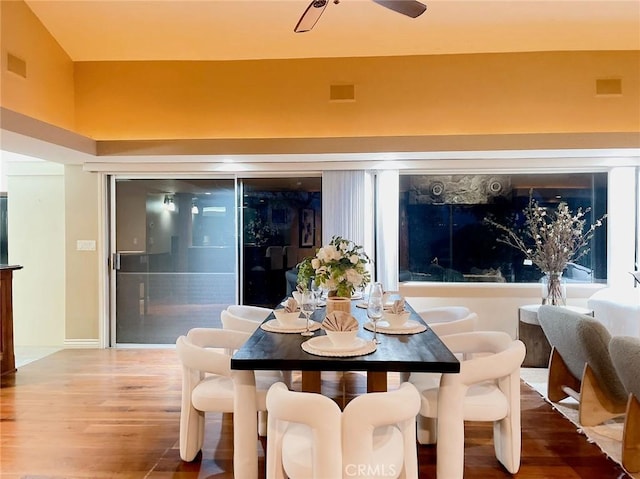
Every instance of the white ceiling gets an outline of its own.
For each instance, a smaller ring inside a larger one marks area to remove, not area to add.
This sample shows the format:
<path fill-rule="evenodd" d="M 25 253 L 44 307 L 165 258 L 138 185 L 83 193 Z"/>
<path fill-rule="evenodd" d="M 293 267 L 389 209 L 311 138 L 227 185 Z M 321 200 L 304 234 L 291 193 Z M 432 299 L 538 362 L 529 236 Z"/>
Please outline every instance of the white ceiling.
<path fill-rule="evenodd" d="M 310 0 L 25 0 L 29 6 L 74 61 L 153 60 L 219 60 L 364 56 L 570 50 L 640 50 L 640 0 L 535 0 L 426 0 L 427 12 L 413 20 L 368 0 L 343 0 L 338 4 L 330 3 L 312 32 L 295 34 L 293 28 Z"/>

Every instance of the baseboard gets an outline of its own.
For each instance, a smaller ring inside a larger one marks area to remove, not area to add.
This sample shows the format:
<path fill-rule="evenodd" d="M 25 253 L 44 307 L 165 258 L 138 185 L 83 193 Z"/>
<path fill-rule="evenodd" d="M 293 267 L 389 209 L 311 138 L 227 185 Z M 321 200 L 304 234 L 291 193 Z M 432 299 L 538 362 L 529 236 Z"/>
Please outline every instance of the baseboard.
<path fill-rule="evenodd" d="M 71 349 L 97 349 L 101 348 L 99 339 L 64 339 L 64 347 Z"/>

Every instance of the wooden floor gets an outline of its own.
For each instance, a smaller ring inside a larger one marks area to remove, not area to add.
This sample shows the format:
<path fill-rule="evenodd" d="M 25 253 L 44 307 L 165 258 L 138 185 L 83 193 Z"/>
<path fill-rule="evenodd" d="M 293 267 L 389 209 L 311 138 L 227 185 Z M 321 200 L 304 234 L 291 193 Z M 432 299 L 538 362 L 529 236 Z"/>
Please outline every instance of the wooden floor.
<path fill-rule="evenodd" d="M 204 452 L 192 463 L 181 462 L 177 446 L 181 387 L 180 370 L 174 349 L 111 349 L 107 350 L 64 350 L 22 367 L 15 375 L 3 376 L 0 394 L 0 475 L 1 479 L 92 478 L 146 478 L 223 479 L 232 478 L 232 431 L 230 415 L 210 415 L 207 425 Z M 628 477 L 618 465 L 604 456 L 596 445 L 588 443 L 569 421 L 556 412 L 535 391 L 522 384 L 522 463 L 518 478 L 555 479 L 586 478 L 603 479 Z M 465 479 L 481 479 L 511 477 L 494 458 L 491 425 L 471 423 L 466 426 L 465 461 Z M 323 373 L 323 393 L 345 400 L 366 390 L 366 377 L 356 373 L 339 374 Z M 435 447 L 419 446 L 420 478 L 435 478 Z M 256 447 L 260 468 L 264 467 L 264 441 L 256 440 Z"/>

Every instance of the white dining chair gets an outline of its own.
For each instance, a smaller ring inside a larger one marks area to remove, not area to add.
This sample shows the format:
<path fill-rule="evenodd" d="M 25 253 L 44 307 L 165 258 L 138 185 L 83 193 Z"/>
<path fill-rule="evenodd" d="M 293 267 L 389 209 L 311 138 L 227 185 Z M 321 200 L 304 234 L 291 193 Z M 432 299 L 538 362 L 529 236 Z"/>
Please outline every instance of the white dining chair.
<path fill-rule="evenodd" d="M 341 422 L 341 412 L 336 402 L 321 394 L 290 391 L 283 382 L 272 386 L 267 393 L 266 402 L 268 417 L 266 461 L 266 479 L 318 479 L 342 477 Z"/>
<path fill-rule="evenodd" d="M 411 384 L 403 383 L 397 391 L 364 394 L 353 399 L 342 413 L 334 401 L 320 394 L 289 391 L 284 384 L 277 384 L 271 387 L 267 395 L 268 424 L 267 445 L 267 479 L 317 479 L 358 477 L 365 478 L 418 478 L 417 461 L 417 450 L 415 442 L 415 416 L 420 406 L 419 394 Z"/>
<path fill-rule="evenodd" d="M 246 305 L 234 304 L 229 306 L 225 309 L 236 316 L 247 319 L 255 321 L 260 322 L 264 321 L 273 311 L 273 309 L 269 308 L 251 305 Z"/>
<path fill-rule="evenodd" d="M 347 478 L 354 477 L 418 479 L 418 466 L 416 436 L 416 416 L 420 408 L 420 395 L 413 385 L 405 382 L 396 390 L 385 392 L 363 394 L 352 399 L 344 409 L 342 416 L 343 477 Z M 358 475 L 363 470 L 364 474 Z"/>
<path fill-rule="evenodd" d="M 446 306 L 444 307 L 436 307 L 422 310 L 418 312 L 419 315 L 438 336 L 474 331 L 477 327 L 478 316 L 467 307 L 457 306 Z"/>
<path fill-rule="evenodd" d="M 205 412 L 234 413 L 234 384 L 231 376 L 230 355 L 222 351 L 238 349 L 249 337 L 248 333 L 212 328 L 193 328 L 186 335 L 180 336 L 176 342 L 176 350 L 182 365 L 182 392 L 180 422 L 180 458 L 185 461 L 192 461 L 202 448 L 204 437 Z M 258 433 L 264 436 L 266 432 L 266 392 L 271 385 L 282 380 L 281 373 L 266 371 L 255 372 L 257 410 L 261 412 Z"/>
<path fill-rule="evenodd" d="M 221 311 L 220 316 L 223 329 L 228 330 L 239 331 L 251 334 L 259 327 L 262 321 L 239 316 L 228 310 Z"/>
<path fill-rule="evenodd" d="M 254 332 L 273 310 L 254 306 L 232 305 L 221 312 L 221 321 L 223 329 L 245 332 L 250 334 Z M 293 379 L 292 375 L 292 371 L 282 371 L 283 380 L 288 387 L 291 387 Z M 238 312 L 246 316 L 240 316 L 236 314 Z"/>
<path fill-rule="evenodd" d="M 465 307 L 455 306 L 449 307 L 440 307 L 421 310 L 419 314 L 433 332 L 440 337 L 453 334 L 475 331 L 477 327 L 478 317 L 476 313 Z M 411 373 L 401 372 L 400 377 L 401 382 L 409 381 L 417 385 L 419 388 L 424 389 L 437 385 L 440 379 L 440 373 Z M 430 427 L 423 427 L 418 430 L 423 431 Z M 427 439 L 423 439 L 425 443 L 429 443 Z M 423 418 L 422 422 L 429 421 Z M 461 359 L 465 358 L 460 354 Z"/>
<path fill-rule="evenodd" d="M 419 416 L 438 420 L 428 423 L 437 430 L 422 431 L 422 438 L 432 442 L 435 437 L 437 444 L 437 476 L 441 478 L 454 479 L 463 477 L 464 465 L 464 421 L 490 421 L 494 423 L 494 447 L 497 458 L 510 473 L 514 474 L 519 470 L 521 450 L 520 405 L 520 368 L 525 355 L 525 346 L 521 341 L 513 339 L 505 332 L 476 331 L 445 336 L 441 339 L 453 353 L 475 354 L 470 359 L 462 360 L 459 374 L 442 374 L 439 385 L 421 390 L 421 403 Z"/>

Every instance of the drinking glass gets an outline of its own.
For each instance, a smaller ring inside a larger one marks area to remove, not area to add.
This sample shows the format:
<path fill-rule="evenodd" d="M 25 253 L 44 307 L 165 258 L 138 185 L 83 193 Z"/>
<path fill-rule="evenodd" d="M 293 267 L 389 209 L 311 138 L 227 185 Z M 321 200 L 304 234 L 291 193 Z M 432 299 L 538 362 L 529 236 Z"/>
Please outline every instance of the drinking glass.
<path fill-rule="evenodd" d="M 315 309 L 318 309 L 320 301 L 321 301 L 322 291 L 319 285 L 320 284 L 317 284 L 315 280 L 311 280 L 310 288 L 314 295 L 315 305 Z"/>
<path fill-rule="evenodd" d="M 306 289 L 302 294 L 302 298 L 301 311 L 305 318 L 306 324 L 306 329 L 300 334 L 303 336 L 312 336 L 315 334 L 309 330 L 309 324 L 310 319 L 315 309 L 315 295 L 313 291 Z"/>
<path fill-rule="evenodd" d="M 377 322 L 383 317 L 383 289 L 381 283 L 375 283 L 371 285 L 367 306 L 367 315 L 373 325 L 374 331 L 373 342 L 378 345 L 381 341 L 377 339 Z"/>

